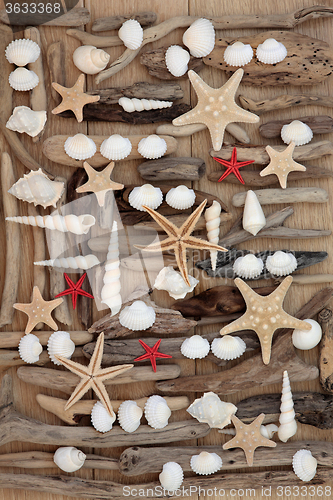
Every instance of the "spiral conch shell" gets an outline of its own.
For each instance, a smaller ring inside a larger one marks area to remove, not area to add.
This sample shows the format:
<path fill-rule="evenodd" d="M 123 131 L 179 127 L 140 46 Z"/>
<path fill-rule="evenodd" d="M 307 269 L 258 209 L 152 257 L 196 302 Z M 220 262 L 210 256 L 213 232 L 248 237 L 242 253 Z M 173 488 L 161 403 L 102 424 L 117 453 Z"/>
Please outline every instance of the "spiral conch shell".
<path fill-rule="evenodd" d="M 69 332 L 63 331 L 56 331 L 49 337 L 47 345 L 47 350 L 50 358 L 53 363 L 60 366 L 61 364 L 56 358 L 55 356 L 61 356 L 70 359 L 75 349 L 75 343 L 71 340 Z"/>
<path fill-rule="evenodd" d="M 214 473 L 221 469 L 222 465 L 222 460 L 220 456 L 215 453 L 211 453 L 203 451 L 198 455 L 194 455 L 191 457 L 190 464 L 191 468 L 196 474 L 203 475 L 209 475 Z"/>
<path fill-rule="evenodd" d="M 197 399 L 187 408 L 187 411 L 192 417 L 197 419 L 200 422 L 207 423 L 212 428 L 222 429 L 231 422 L 231 416 L 235 414 L 237 410 L 237 407 L 231 403 L 222 402 L 216 393 L 212 392 L 204 393 L 205 395 Z"/>
<path fill-rule="evenodd" d="M 218 244 L 219 240 L 220 227 L 220 223 L 221 205 L 214 199 L 212 206 L 205 210 L 204 216 L 205 218 L 206 224 L 207 238 L 210 243 Z M 210 254 L 212 270 L 215 271 L 216 269 L 217 256 L 218 252 L 214 250 L 210 250 Z"/>
<path fill-rule="evenodd" d="M 79 47 L 74 51 L 73 56 L 73 61 L 76 67 L 81 71 L 86 74 L 94 75 L 105 69 L 110 59 L 110 55 L 106 52 L 93 46 L 89 45 L 84 45 Z"/>
<path fill-rule="evenodd" d="M 174 462 L 168 462 L 163 465 L 163 469 L 159 476 L 159 478 L 162 488 L 166 490 L 171 492 L 175 491 L 179 489 L 183 481 L 184 477 L 183 469 L 178 463 Z"/>
<path fill-rule="evenodd" d="M 117 417 L 118 415 L 118 420 L 121 427 L 125 432 L 131 433 L 135 431 L 139 427 L 141 418 L 143 414 L 142 409 L 137 405 L 136 401 L 127 400 L 122 403 L 119 407 Z"/>
<path fill-rule="evenodd" d="M 17 222 L 17 223 L 45 228 L 52 230 L 57 230 L 61 232 L 70 232 L 78 235 L 87 234 L 91 226 L 95 225 L 95 217 L 89 214 L 85 214 L 78 216 L 71 214 L 64 216 L 58 215 L 50 216 L 52 215 L 42 216 L 28 216 L 6 217 L 7 221 Z"/>
<path fill-rule="evenodd" d="M 292 396 L 288 374 L 286 370 L 283 373 L 283 380 L 281 401 L 280 410 L 280 415 L 279 419 L 280 425 L 278 431 L 278 436 L 281 441 L 285 442 L 296 433 L 297 429 L 297 423 L 295 419 L 295 414 Z"/>
<path fill-rule="evenodd" d="M 25 133 L 32 137 L 36 137 L 43 129 L 47 118 L 46 111 L 34 111 L 30 108 L 26 106 L 18 106 L 14 108 L 14 109 L 12 114 L 6 124 L 6 128 L 21 133 Z"/>
<path fill-rule="evenodd" d="M 87 456 L 81 451 L 74 447 L 62 447 L 57 449 L 53 457 L 55 464 L 62 470 L 66 472 L 74 472 L 80 469 L 83 465 Z"/>
<path fill-rule="evenodd" d="M 8 192 L 19 199 L 30 203 L 34 203 L 35 206 L 40 205 L 44 208 L 51 206 L 56 207 L 56 203 L 60 198 L 64 190 L 64 182 L 51 181 L 46 174 L 43 173 L 41 169 L 37 171 L 32 170 L 29 174 L 26 174 L 11 187 Z"/>
<path fill-rule="evenodd" d="M 93 407 L 91 413 L 91 421 L 94 428 L 99 432 L 104 433 L 110 431 L 114 422 L 116 418 L 115 412 L 112 417 L 100 401 L 97 401 Z"/>
<path fill-rule="evenodd" d="M 259 201 L 255 193 L 251 189 L 247 193 L 244 207 L 242 223 L 244 229 L 254 235 L 254 236 L 265 226 L 266 222 L 265 216 Z"/>
<path fill-rule="evenodd" d="M 155 280 L 154 287 L 159 290 L 164 290 L 168 292 L 170 296 L 176 300 L 181 299 L 185 297 L 187 293 L 192 292 L 195 286 L 200 282 L 192 276 L 189 276 L 190 286 L 186 284 L 180 272 L 175 271 L 172 266 L 168 266 L 163 268 L 159 273 Z"/>
<path fill-rule="evenodd" d="M 36 335 L 32 334 L 27 334 L 21 338 L 18 348 L 19 354 L 22 360 L 30 364 L 37 362 L 39 360 L 39 356 L 43 350 L 43 348 L 39 341 L 39 339 Z"/>
<path fill-rule="evenodd" d="M 316 473 L 317 469 L 317 460 L 312 454 L 310 450 L 302 449 L 297 451 L 293 458 L 292 464 L 294 472 L 298 478 L 305 482 L 311 481 L 314 477 Z"/>
<path fill-rule="evenodd" d="M 63 268 L 76 269 L 80 269 L 87 270 L 101 263 L 96 256 L 92 254 L 87 254 L 89 255 L 72 257 L 51 259 L 42 261 L 34 262 L 34 265 L 43 266 L 47 266 Z"/>
<path fill-rule="evenodd" d="M 102 303 L 106 304 L 111 310 L 111 316 L 112 316 L 118 313 L 122 305 L 122 301 L 120 293 L 121 286 L 120 279 L 120 262 L 119 257 L 118 234 L 118 226 L 116 221 L 114 221 L 110 238 L 104 276 L 103 277 L 103 286 L 101 292 L 101 297 Z"/>
<path fill-rule="evenodd" d="M 142 99 L 132 98 L 132 99 L 125 97 L 121 97 L 118 101 L 119 105 L 127 112 L 131 113 L 135 111 L 141 112 L 145 110 L 158 109 L 168 108 L 173 105 L 173 101 L 165 101 L 150 99 Z"/>
<path fill-rule="evenodd" d="M 11 42 L 6 48 L 5 55 L 8 62 L 16 65 L 17 66 L 26 66 L 27 64 L 35 62 L 38 58 L 40 54 L 40 49 L 39 45 L 35 42 L 29 39 L 18 39 Z"/>

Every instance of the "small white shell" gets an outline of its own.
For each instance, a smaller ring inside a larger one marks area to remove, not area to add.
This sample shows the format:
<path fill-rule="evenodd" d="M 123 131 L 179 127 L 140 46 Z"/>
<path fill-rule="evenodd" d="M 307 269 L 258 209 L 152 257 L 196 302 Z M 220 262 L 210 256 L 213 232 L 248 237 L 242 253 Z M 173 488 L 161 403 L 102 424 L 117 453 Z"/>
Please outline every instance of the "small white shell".
<path fill-rule="evenodd" d="M 106 409 L 103 404 L 98 400 L 93 407 L 91 413 L 91 421 L 94 428 L 99 432 L 104 433 L 110 431 L 115 420 L 116 420 L 115 412 L 112 418 Z"/>
<path fill-rule="evenodd" d="M 184 185 L 180 185 L 175 188 L 171 188 L 168 192 L 166 196 L 166 203 L 173 208 L 180 210 L 183 210 L 192 207 L 195 201 L 196 196 L 194 190 L 189 188 Z"/>
<path fill-rule="evenodd" d="M 313 137 L 313 133 L 311 128 L 306 124 L 298 120 L 294 120 L 289 124 L 284 125 L 281 130 L 281 137 L 284 143 L 289 144 L 293 141 L 297 147 L 298 146 L 303 145 L 309 143 Z"/>
<path fill-rule="evenodd" d="M 222 465 L 222 460 L 220 456 L 215 453 L 211 453 L 203 451 L 198 455 L 194 455 L 191 457 L 190 464 L 191 468 L 196 474 L 203 475 L 209 475 L 214 473 L 221 469 Z"/>
<path fill-rule="evenodd" d="M 213 49 L 215 44 L 215 31 L 213 25 L 209 20 L 202 18 L 195 20 L 185 32 L 183 36 L 183 41 L 184 45 L 188 47 L 192 56 L 197 57 L 204 57 L 208 55 Z"/>
<path fill-rule="evenodd" d="M 35 42 L 29 39 L 19 39 L 11 42 L 6 48 L 5 55 L 9 63 L 13 63 L 17 66 L 24 66 L 37 60 L 40 54 L 40 49 L 39 45 Z"/>
<path fill-rule="evenodd" d="M 298 478 L 305 482 L 311 481 L 314 477 L 316 473 L 317 469 L 317 460 L 312 455 L 311 450 L 300 449 L 302 450 L 297 451 L 293 457 L 292 465 L 294 472 Z"/>
<path fill-rule="evenodd" d="M 47 260 L 43 261 L 34 262 L 34 265 L 43 266 L 47 266 L 72 269 L 80 269 L 87 270 L 101 263 L 99 260 L 94 254 L 88 254 L 84 256 L 79 255 L 79 256 L 74 257 L 60 258 Z"/>
<path fill-rule="evenodd" d="M 113 134 L 108 138 L 103 141 L 100 147 L 100 151 L 102 156 L 110 160 L 121 160 L 127 157 L 131 153 L 132 147 L 131 141 L 127 138 L 123 137 L 118 134 Z"/>
<path fill-rule="evenodd" d="M 148 159 L 156 159 L 162 157 L 166 153 L 167 149 L 167 145 L 166 141 L 162 138 L 155 134 L 153 134 L 140 140 L 138 147 L 138 152 L 144 157 Z"/>
<path fill-rule="evenodd" d="M 53 459 L 56 465 L 62 470 L 66 472 L 74 472 L 80 469 L 83 465 L 87 456 L 81 451 L 74 447 L 62 447 L 58 448 L 54 454 Z"/>
<path fill-rule="evenodd" d="M 154 287 L 159 290 L 164 290 L 168 292 L 170 296 L 176 300 L 181 299 L 185 297 L 187 293 L 192 292 L 195 286 L 200 282 L 192 276 L 188 275 L 191 287 L 186 284 L 180 272 L 175 271 L 172 266 L 168 266 L 163 268 L 159 273 L 155 280 Z"/>
<path fill-rule="evenodd" d="M 244 44 L 238 41 L 227 47 L 224 53 L 224 60 L 228 65 L 240 67 L 245 65 L 249 63 L 252 59 L 253 55 L 253 50 L 250 44 Z"/>
<path fill-rule="evenodd" d="M 127 112 L 131 113 L 136 111 L 140 112 L 145 110 L 158 109 L 168 108 L 173 105 L 173 101 L 164 101 L 152 99 L 143 99 L 122 97 L 118 100 L 118 104 Z"/>
<path fill-rule="evenodd" d="M 46 111 L 34 111 L 26 106 L 19 106 L 14 108 L 13 112 L 6 124 L 6 127 L 11 130 L 21 133 L 25 133 L 32 137 L 36 137 L 43 129 L 47 118 Z"/>
<path fill-rule="evenodd" d="M 258 45 L 256 52 L 257 59 L 261 62 L 265 64 L 275 64 L 284 60 L 287 55 L 287 50 L 285 46 L 280 42 L 272 38 L 268 38 L 263 43 Z"/>
<path fill-rule="evenodd" d="M 247 255 L 239 257 L 234 261 L 233 268 L 234 272 L 240 277 L 245 279 L 249 279 L 258 277 L 261 273 L 263 269 L 264 264 L 261 258 L 257 258 L 254 254 L 247 254 Z"/>
<path fill-rule="evenodd" d="M 286 370 L 283 373 L 282 393 L 281 398 L 280 412 L 279 421 L 280 425 L 278 429 L 278 436 L 281 441 L 287 442 L 289 438 L 296 434 L 297 430 L 297 423 L 295 419 L 295 414 L 292 395 L 288 374 Z"/>
<path fill-rule="evenodd" d="M 26 91 L 31 90 L 37 86 L 39 82 L 39 78 L 35 72 L 22 67 L 19 67 L 9 74 L 9 83 L 11 87 L 15 90 L 20 91 Z"/>
<path fill-rule="evenodd" d="M 140 24 L 137 20 L 130 19 L 130 20 L 125 21 L 119 30 L 118 33 L 119 38 L 121 39 L 126 47 L 132 50 L 137 50 L 141 46 L 143 39 L 143 30 Z"/>
<path fill-rule="evenodd" d="M 297 259 L 292 253 L 288 252 L 288 253 L 281 251 L 276 251 L 272 256 L 268 256 L 266 260 L 266 267 L 269 272 L 274 275 L 279 276 L 285 276 L 293 272 L 297 267 Z"/>
<path fill-rule="evenodd" d="M 183 75 L 187 72 L 188 68 L 188 64 L 190 59 L 190 54 L 185 50 L 181 47 L 177 45 L 171 45 L 167 50 L 165 56 L 165 62 L 168 70 L 174 77 L 179 77 Z"/>
<path fill-rule="evenodd" d="M 210 349 L 210 345 L 207 339 L 205 339 L 199 335 L 194 335 L 189 338 L 185 339 L 181 346 L 181 353 L 186 357 L 190 359 L 201 359 L 208 355 Z"/>
<path fill-rule="evenodd" d="M 159 480 L 163 489 L 170 492 L 178 490 L 183 482 L 184 476 L 182 467 L 176 462 L 168 462 L 163 465 L 163 469 L 159 476 Z"/>
<path fill-rule="evenodd" d="M 36 335 L 32 334 L 27 334 L 21 338 L 18 348 L 19 354 L 22 360 L 26 362 L 31 364 L 36 362 L 39 360 L 39 356 L 43 350 L 43 348 L 39 341 L 39 339 Z"/>
<path fill-rule="evenodd" d="M 136 331 L 140 331 L 145 330 L 149 328 L 154 324 L 156 316 L 154 309 L 150 306 L 147 306 L 143 301 L 137 300 L 129 306 L 124 307 L 119 316 L 119 323 L 123 326 L 131 330 Z"/>
<path fill-rule="evenodd" d="M 110 59 L 110 55 L 103 50 L 90 45 L 82 45 L 75 50 L 73 54 L 73 61 L 76 67 L 81 71 L 86 74 L 94 75 L 105 69 Z"/>
<path fill-rule="evenodd" d="M 145 405 L 145 417 L 149 426 L 156 429 L 161 429 L 167 426 L 168 420 L 171 415 L 171 411 L 167 404 L 166 400 L 162 397 L 158 395 L 154 395 L 149 397 Z"/>
<path fill-rule="evenodd" d="M 228 360 L 236 359 L 243 355 L 246 349 L 246 344 L 240 337 L 236 336 L 226 335 L 220 338 L 215 338 L 212 343 L 211 348 L 212 351 L 215 356 L 221 359 Z"/>
<path fill-rule="evenodd" d="M 154 209 L 158 208 L 161 204 L 163 200 L 163 194 L 160 188 L 152 186 L 151 184 L 144 184 L 144 185 L 136 187 L 130 192 L 128 200 L 129 204 L 134 208 L 140 211 L 145 211 L 143 205 L 147 206 L 150 208 Z"/>
<path fill-rule="evenodd" d="M 118 420 L 120 425 L 122 429 L 126 432 L 132 433 L 139 427 L 141 418 L 143 414 L 143 410 L 139 407 L 135 401 L 127 400 L 122 403 L 119 407 L 118 412 Z"/>
<path fill-rule="evenodd" d="M 293 331 L 292 338 L 293 345 L 297 348 L 303 350 L 309 350 L 315 347 L 320 341 L 322 337 L 322 329 L 320 325 L 317 321 L 310 319 L 303 320 L 311 325 L 311 330 L 302 330 L 296 329 Z"/>
<path fill-rule="evenodd" d="M 204 395 L 200 398 L 196 399 L 187 409 L 187 411 L 192 417 L 197 419 L 200 422 L 207 423 L 212 428 L 217 428 L 222 429 L 227 425 L 231 423 L 231 416 L 235 414 L 237 410 L 237 407 L 231 403 L 222 402 L 216 393 L 212 392 L 204 393 Z"/>
<path fill-rule="evenodd" d="M 75 343 L 71 339 L 69 333 L 65 331 L 56 331 L 49 337 L 47 345 L 48 354 L 52 362 L 56 365 L 62 365 L 54 356 L 62 356 L 68 359 L 70 359 L 75 349 Z"/>
<path fill-rule="evenodd" d="M 266 425 L 261 425 L 260 428 L 260 432 L 262 436 L 268 438 L 266 439 L 271 439 L 276 432 L 278 432 L 278 426 L 274 424 L 270 424 Z"/>
<path fill-rule="evenodd" d="M 12 195 L 19 199 L 30 203 L 34 203 L 35 206 L 40 205 L 44 208 L 51 206 L 55 207 L 64 190 L 64 183 L 50 180 L 47 175 L 43 173 L 41 169 L 37 171 L 33 170 L 26 174 L 15 183 L 8 191 Z"/>
<path fill-rule="evenodd" d="M 87 159 L 93 156 L 96 152 L 96 145 L 92 139 L 81 133 L 79 133 L 71 137 L 68 137 L 65 142 L 64 147 L 66 154 L 72 158 L 79 160 Z"/>
<path fill-rule="evenodd" d="M 266 222 L 265 216 L 259 201 L 255 193 L 251 189 L 247 193 L 244 207 L 242 223 L 244 229 L 254 235 L 254 236 L 265 226 Z"/>

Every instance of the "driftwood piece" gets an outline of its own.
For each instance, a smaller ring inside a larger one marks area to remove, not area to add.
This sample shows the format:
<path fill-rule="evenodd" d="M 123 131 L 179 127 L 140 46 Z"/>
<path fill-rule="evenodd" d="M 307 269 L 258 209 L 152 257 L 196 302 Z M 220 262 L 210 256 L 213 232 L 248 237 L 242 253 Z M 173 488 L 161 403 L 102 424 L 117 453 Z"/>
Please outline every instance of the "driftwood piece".
<path fill-rule="evenodd" d="M 154 84 L 146 82 L 137 82 L 132 85 L 125 87 L 118 87 L 88 91 L 86 93 L 90 95 L 97 95 L 100 97 L 99 104 L 117 104 L 121 97 L 144 99 L 151 99 L 172 101 L 183 98 L 184 93 L 179 84 L 175 82 L 173 82 Z M 164 135 L 172 135 L 167 133 Z"/>
<path fill-rule="evenodd" d="M 64 46 L 62 41 L 58 41 L 49 45 L 47 49 L 47 60 L 50 76 L 50 81 L 55 82 L 65 87 L 66 85 L 65 67 L 63 63 Z M 51 85 L 51 94 L 56 103 L 60 103 L 61 98 L 58 92 Z"/>
<path fill-rule="evenodd" d="M 162 231 L 161 227 L 153 220 L 147 221 L 143 220 L 135 225 L 134 228 L 140 230 L 153 230 L 158 232 Z M 171 215 L 165 217 L 174 224 L 179 227 L 187 220 L 189 214 L 184 213 L 177 215 Z M 205 219 L 204 216 L 201 216 L 196 224 L 195 231 L 202 231 L 206 229 Z M 222 224 L 232 219 L 232 214 L 229 212 L 222 212 L 220 218 L 221 224 Z M 126 225 L 126 219 L 122 222 Z"/>
<path fill-rule="evenodd" d="M 26 362 L 20 357 L 18 350 L 13 351 L 6 349 L 0 349 L 0 372 L 4 371 L 11 367 L 26 366 Z M 50 363 L 50 359 L 47 350 L 44 350 L 40 355 L 38 361 L 33 365 L 38 366 L 43 366 Z M 82 349 L 77 347 L 72 355 L 72 358 L 82 357 Z"/>
<path fill-rule="evenodd" d="M 205 162 L 201 158 L 189 157 L 169 157 L 155 160 L 146 161 L 138 166 L 137 169 L 143 179 L 151 181 L 170 180 L 189 180 L 193 181 L 198 180 L 205 174 L 206 168 Z"/>
<path fill-rule="evenodd" d="M 45 234 L 43 228 L 37 227 L 32 227 L 34 249 L 33 258 L 33 262 L 43 261 L 47 259 L 46 250 L 45 238 Z M 33 270 L 33 286 L 37 286 L 43 297 L 46 283 L 46 268 L 43 266 L 38 266 L 34 265 Z M 28 203 L 28 214 L 35 217 L 40 215 L 36 207 L 32 203 Z M 40 331 L 43 327 L 44 323 L 39 323 L 33 328 Z M 31 294 L 31 300 L 33 300 L 33 291 Z"/>
<path fill-rule="evenodd" d="M 166 65 L 165 60 L 165 54 L 168 48 L 168 46 L 148 51 L 142 54 L 140 58 L 140 63 L 145 66 L 146 66 L 149 74 L 162 80 L 178 80 L 187 78 L 187 72 L 181 76 L 177 77 L 171 74 Z M 204 66 L 202 58 L 197 58 L 191 55 L 188 65 L 188 70 L 193 70 L 198 73 Z"/>
<path fill-rule="evenodd" d="M 92 45 L 98 48 L 110 47 L 123 45 L 123 43 L 118 36 L 102 36 L 94 35 L 85 31 L 78 29 L 72 29 L 74 28 L 66 30 L 66 34 L 80 41 L 84 45 Z"/>
<path fill-rule="evenodd" d="M 307 203 L 326 203 L 329 197 L 327 192 L 323 189 L 315 187 L 298 187 L 294 188 L 289 188 L 283 189 L 279 188 L 273 189 L 265 189 L 257 191 L 254 191 L 261 205 L 284 203 L 296 203 L 300 202 Z M 237 193 L 233 196 L 232 201 L 233 206 L 238 207 L 244 206 L 247 192 L 240 192 L 242 193 Z"/>
<path fill-rule="evenodd" d="M 0 332 L 0 349 L 9 348 L 14 348 L 18 347 L 20 340 L 24 336 L 24 332 L 16 331 L 11 332 Z M 78 346 L 83 345 L 93 340 L 94 336 L 86 331 L 70 331 L 70 336 L 72 341 Z M 49 338 L 52 333 L 51 331 L 39 331 L 34 333 L 38 338 L 40 343 L 44 346 L 46 346 Z"/>
<path fill-rule="evenodd" d="M 302 122 L 307 124 L 311 129 L 314 134 L 320 134 L 329 133 L 333 131 L 333 120 L 330 116 L 324 115 L 318 115 L 316 116 L 308 116 L 297 118 Z M 271 121 L 260 125 L 259 130 L 260 133 L 263 137 L 268 138 L 280 137 L 282 127 L 287 124 L 291 123 L 294 120 L 289 118 L 290 119 Z"/>
<path fill-rule="evenodd" d="M 322 387 L 326 392 L 333 393 L 333 360 L 332 356 L 333 348 L 333 314 L 331 309 L 327 308 L 321 311 L 318 317 L 318 320 L 321 325 L 322 329 L 322 339 L 320 345 L 319 367 L 320 373 L 319 377 L 320 383 Z"/>
<path fill-rule="evenodd" d="M 65 13 L 58 17 L 53 10 L 49 13 L 45 12 L 41 13 L 37 12 L 33 13 L 31 8 L 27 13 L 21 13 L 21 11 L 17 14 L 12 13 L 8 16 L 6 9 L 0 10 L 0 21 L 5 24 L 9 24 L 12 26 L 17 26 L 28 25 L 37 26 L 42 24 L 44 26 L 81 26 L 90 23 L 90 13 L 88 9 L 81 7 L 77 7 L 65 12 L 62 8 L 61 12 Z"/>
<path fill-rule="evenodd" d="M 142 272 L 142 259 L 140 254 L 135 254 L 121 259 L 121 266 L 126 269 L 136 272 Z M 144 262 L 144 266 L 147 271 L 152 272 L 156 272 L 158 273 L 161 269 L 161 257 L 157 255 L 157 257 L 152 254 L 148 259 L 145 255 Z M 174 268 L 179 268 L 174 255 L 162 254 L 164 266 L 171 266 Z"/>
<path fill-rule="evenodd" d="M 150 26 L 156 22 L 157 17 L 156 12 L 146 11 L 137 13 L 125 15 L 121 15 L 98 18 L 94 21 L 92 27 L 92 31 L 97 32 L 107 31 L 112 30 L 119 29 L 126 20 L 133 19 L 138 21 L 142 27 Z"/>
<path fill-rule="evenodd" d="M 255 112 L 258 115 L 270 111 L 278 109 L 285 109 L 290 107 L 308 105 L 316 105 L 320 106 L 333 107 L 333 97 L 329 96 L 324 96 L 300 94 L 292 95 L 285 94 L 275 98 L 259 101 L 255 101 L 245 96 L 241 95 L 238 96 L 241 104 L 244 109 Z"/>
<path fill-rule="evenodd" d="M 293 281 L 292 285 L 306 285 L 315 284 L 332 283 L 333 281 L 333 275 L 331 274 L 317 274 L 309 275 L 305 274 L 301 274 L 299 275 L 293 275 Z M 275 278 L 275 283 L 278 284 L 282 282 L 284 278 L 280 277 L 282 278 Z"/>
<path fill-rule="evenodd" d="M 195 124 L 180 126 L 175 126 L 171 124 L 165 124 L 159 126 L 156 130 L 156 134 L 163 134 L 170 135 L 174 137 L 185 137 L 189 136 L 206 129 L 206 125 L 202 124 Z M 249 144 L 251 141 L 247 133 L 242 127 L 235 123 L 231 123 L 226 126 L 226 131 L 231 135 L 239 142 L 246 144 Z"/>

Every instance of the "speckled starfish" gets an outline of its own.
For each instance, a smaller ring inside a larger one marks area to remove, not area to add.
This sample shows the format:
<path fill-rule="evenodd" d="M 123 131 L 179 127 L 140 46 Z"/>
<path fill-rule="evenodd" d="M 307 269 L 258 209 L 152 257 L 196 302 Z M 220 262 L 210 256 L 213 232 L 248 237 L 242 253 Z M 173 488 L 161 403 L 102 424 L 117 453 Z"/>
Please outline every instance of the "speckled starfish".
<path fill-rule="evenodd" d="M 290 172 L 295 171 L 306 171 L 306 167 L 294 161 L 292 157 L 295 147 L 295 143 L 291 142 L 285 150 L 281 152 L 277 151 L 270 146 L 266 146 L 266 151 L 270 157 L 270 161 L 269 165 L 260 172 L 260 176 L 266 176 L 271 174 L 275 174 L 278 178 L 281 188 L 285 189 L 287 186 L 287 177 Z"/>
<path fill-rule="evenodd" d="M 124 188 L 124 185 L 119 183 L 114 182 L 110 177 L 115 166 L 115 162 L 111 162 L 100 172 L 99 172 L 93 168 L 86 162 L 84 162 L 83 166 L 88 176 L 88 181 L 83 185 L 77 188 L 76 192 L 80 193 L 89 192 L 94 192 L 97 198 L 99 206 L 103 207 L 104 205 L 106 193 L 111 190 L 119 190 Z"/>
<path fill-rule="evenodd" d="M 256 123 L 259 121 L 259 117 L 253 113 L 245 110 L 238 106 L 235 101 L 235 95 L 244 73 L 244 69 L 239 68 L 221 88 L 217 89 L 212 88 L 208 85 L 192 70 L 188 71 L 188 75 L 194 89 L 198 97 L 198 103 L 192 110 L 174 119 L 172 123 L 177 126 L 199 123 L 206 125 L 210 133 L 213 145 L 213 149 L 216 151 L 220 150 L 223 143 L 224 133 L 226 126 L 231 123 L 237 122 Z"/>

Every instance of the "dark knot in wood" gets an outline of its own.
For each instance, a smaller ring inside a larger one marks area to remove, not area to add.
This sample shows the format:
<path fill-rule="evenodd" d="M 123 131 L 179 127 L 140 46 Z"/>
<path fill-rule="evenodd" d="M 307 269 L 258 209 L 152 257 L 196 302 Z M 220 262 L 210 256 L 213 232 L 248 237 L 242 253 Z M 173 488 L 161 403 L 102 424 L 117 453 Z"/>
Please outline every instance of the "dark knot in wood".
<path fill-rule="evenodd" d="M 323 323 L 327 322 L 332 318 L 332 314 L 333 314 L 331 309 L 325 308 L 319 313 L 318 318 L 321 323 L 323 322 Z"/>

